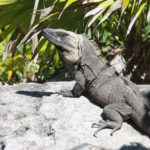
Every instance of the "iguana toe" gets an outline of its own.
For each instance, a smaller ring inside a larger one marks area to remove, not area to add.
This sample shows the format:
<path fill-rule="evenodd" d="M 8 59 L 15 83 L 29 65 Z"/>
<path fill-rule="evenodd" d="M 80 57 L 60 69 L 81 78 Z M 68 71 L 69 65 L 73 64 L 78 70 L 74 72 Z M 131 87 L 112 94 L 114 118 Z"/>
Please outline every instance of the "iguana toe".
<path fill-rule="evenodd" d="M 94 133 L 93 136 L 97 138 L 97 133 Z"/>
<path fill-rule="evenodd" d="M 110 134 L 112 137 L 114 133 L 121 128 L 122 124 L 116 122 L 110 121 L 106 120 L 108 121 L 101 121 L 97 124 L 98 123 L 93 123 L 92 126 L 93 127 L 99 128 L 94 132 L 93 136 L 94 135 L 96 138 L 98 133 L 99 132 L 102 130 L 107 128 L 112 129 L 111 133 Z"/>
<path fill-rule="evenodd" d="M 112 130 L 110 134 L 112 137 L 114 133 L 121 128 L 120 124 L 119 126 L 113 129 Z"/>
<path fill-rule="evenodd" d="M 74 97 L 71 91 L 64 91 L 62 90 L 58 93 L 61 95 L 65 97 Z"/>
<path fill-rule="evenodd" d="M 94 128 L 99 128 L 100 127 L 103 122 L 104 124 L 104 121 L 102 120 L 100 120 L 99 123 L 93 123 L 91 127 Z"/>
<path fill-rule="evenodd" d="M 104 128 L 108 128 L 108 125 L 106 121 L 100 120 L 99 123 L 93 123 L 92 126 L 94 128 L 99 128 L 94 132 L 93 136 L 97 137 L 98 132 L 104 129 Z"/>

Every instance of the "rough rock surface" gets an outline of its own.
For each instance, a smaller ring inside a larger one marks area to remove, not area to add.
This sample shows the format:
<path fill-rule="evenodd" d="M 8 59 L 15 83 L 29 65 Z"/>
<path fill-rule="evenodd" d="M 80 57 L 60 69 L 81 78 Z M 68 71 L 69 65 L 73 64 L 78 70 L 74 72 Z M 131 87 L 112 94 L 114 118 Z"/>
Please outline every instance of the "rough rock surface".
<path fill-rule="evenodd" d="M 110 136 L 111 130 L 107 129 L 103 130 L 99 133 L 97 139 L 93 135 L 95 128 L 91 128 L 91 124 L 100 120 L 102 109 L 91 102 L 87 98 L 83 96 L 79 98 L 66 98 L 61 96 L 57 94 L 58 91 L 66 89 L 71 89 L 74 84 L 73 80 L 68 82 L 48 82 L 44 84 L 29 83 L 10 86 L 6 85 L 0 85 L 0 149 L 3 150 L 103 150 L 150 150 L 150 138 L 146 135 L 141 132 L 130 124 L 124 122 L 122 129 L 115 133 L 114 136 Z"/>

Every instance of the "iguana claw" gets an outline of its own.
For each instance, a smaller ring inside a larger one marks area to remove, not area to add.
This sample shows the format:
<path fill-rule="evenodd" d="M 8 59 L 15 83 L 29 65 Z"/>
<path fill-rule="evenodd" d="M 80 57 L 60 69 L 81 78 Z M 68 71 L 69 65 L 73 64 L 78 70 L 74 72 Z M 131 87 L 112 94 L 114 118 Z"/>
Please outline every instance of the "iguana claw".
<path fill-rule="evenodd" d="M 60 90 L 62 91 L 58 92 L 59 95 L 63 95 L 65 97 L 74 97 L 71 91 L 66 91 Z"/>
<path fill-rule="evenodd" d="M 97 133 L 94 133 L 93 136 L 97 138 Z"/>
<path fill-rule="evenodd" d="M 99 128 L 100 127 L 103 122 L 104 124 L 104 121 L 102 120 L 100 120 L 99 123 L 94 123 L 92 124 L 92 128 Z"/>

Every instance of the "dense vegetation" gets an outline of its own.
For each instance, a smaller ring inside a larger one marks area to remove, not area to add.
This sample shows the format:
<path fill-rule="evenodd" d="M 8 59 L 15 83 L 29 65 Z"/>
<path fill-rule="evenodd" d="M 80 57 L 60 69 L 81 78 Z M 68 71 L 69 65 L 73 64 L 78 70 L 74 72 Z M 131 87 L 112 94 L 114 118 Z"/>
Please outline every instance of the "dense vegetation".
<path fill-rule="evenodd" d="M 64 67 L 54 46 L 47 42 L 43 37 L 41 33 L 42 29 L 47 27 L 54 28 L 61 28 L 73 31 L 77 33 L 85 33 L 96 42 L 99 47 L 99 50 L 106 56 L 113 50 L 114 55 L 117 53 L 116 48 L 120 48 L 122 54 L 126 60 L 127 66 L 124 72 L 125 75 L 129 75 L 134 82 L 139 83 L 150 83 L 150 58 L 150 0 L 56 0 L 52 1 L 44 0 L 0 0 L 0 76 L 0 80 L 11 84 L 15 83 L 31 81 L 43 81 L 46 79 L 51 77 L 59 68 Z"/>

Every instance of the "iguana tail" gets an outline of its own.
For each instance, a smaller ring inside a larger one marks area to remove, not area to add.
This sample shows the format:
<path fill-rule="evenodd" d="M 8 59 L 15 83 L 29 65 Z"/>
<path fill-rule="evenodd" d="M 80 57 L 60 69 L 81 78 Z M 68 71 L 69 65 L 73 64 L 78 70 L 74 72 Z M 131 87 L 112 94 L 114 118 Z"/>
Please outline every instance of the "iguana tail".
<path fill-rule="evenodd" d="M 141 110 L 139 114 L 141 115 L 137 116 L 138 112 L 137 112 L 135 116 L 133 117 L 132 118 L 137 125 L 146 133 L 149 135 L 150 135 L 150 110 L 145 104 L 143 110 Z"/>

